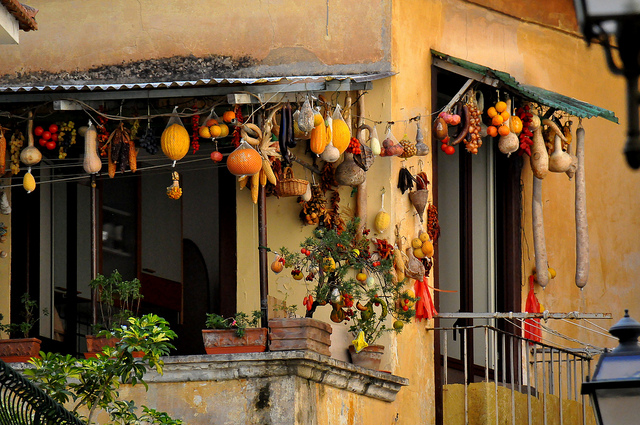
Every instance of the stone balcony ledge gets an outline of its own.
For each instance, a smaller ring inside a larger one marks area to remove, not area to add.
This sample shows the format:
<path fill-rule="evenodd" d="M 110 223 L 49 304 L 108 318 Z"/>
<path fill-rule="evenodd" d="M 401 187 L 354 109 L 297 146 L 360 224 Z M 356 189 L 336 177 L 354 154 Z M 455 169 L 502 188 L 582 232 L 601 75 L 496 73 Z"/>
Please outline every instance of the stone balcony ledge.
<path fill-rule="evenodd" d="M 149 383 L 203 381 L 218 381 L 281 377 L 296 377 L 392 403 L 401 387 L 409 385 L 409 379 L 361 367 L 310 351 L 301 350 L 255 353 L 175 356 L 164 357 L 164 372 L 161 376 L 152 370 L 144 379 Z"/>

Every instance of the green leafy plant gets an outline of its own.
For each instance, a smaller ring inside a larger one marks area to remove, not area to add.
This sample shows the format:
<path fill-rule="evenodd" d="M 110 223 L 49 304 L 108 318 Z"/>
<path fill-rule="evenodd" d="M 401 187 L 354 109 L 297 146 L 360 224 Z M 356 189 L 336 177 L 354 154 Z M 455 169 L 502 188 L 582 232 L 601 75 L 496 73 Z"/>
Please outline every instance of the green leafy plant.
<path fill-rule="evenodd" d="M 38 311 L 38 305 L 36 301 L 31 299 L 28 293 L 26 293 L 21 296 L 21 301 L 24 307 L 24 310 L 22 314 L 24 321 L 19 323 L 3 324 L 0 323 L 0 331 L 11 334 L 16 333 L 21 333 L 24 338 L 28 338 L 31 330 L 39 320 Z M 43 308 L 42 312 L 45 316 L 48 315 L 48 310 Z M 0 322 L 5 317 L 0 313 Z"/>
<path fill-rule="evenodd" d="M 250 316 L 243 312 L 237 312 L 234 316 L 226 318 L 220 315 L 213 313 L 207 313 L 206 318 L 205 325 L 207 329 L 235 329 L 237 337 L 244 337 L 246 328 L 252 328 L 259 327 L 262 316 L 262 311 L 254 310 Z"/>
<path fill-rule="evenodd" d="M 111 423 L 118 424 L 180 425 L 183 421 L 172 419 L 170 415 L 142 405 L 142 413 L 138 415 L 138 409 L 134 402 L 120 399 L 119 386 L 125 383 L 133 385 L 142 384 L 148 389 L 144 377 L 148 369 L 153 368 L 162 375 L 164 363 L 161 357 L 169 354 L 170 350 L 175 348 L 170 341 L 176 337 L 166 320 L 156 315 L 149 314 L 139 318 L 133 317 L 129 318 L 126 325 L 116 326 L 109 333 L 120 339 L 115 348 L 106 347 L 96 358 L 84 359 L 77 359 L 69 355 L 64 356 L 58 353 L 41 353 L 41 359 L 34 358 L 29 362 L 36 368 L 24 370 L 24 374 L 38 384 L 47 394 L 60 403 L 73 403 L 72 412 L 91 425 L 97 410 L 103 410 L 108 413 Z M 144 352 L 143 358 L 134 358 L 132 352 Z M 89 413 L 84 418 L 80 413 L 84 407 Z"/>
<path fill-rule="evenodd" d="M 278 253 L 285 260 L 285 267 L 292 269 L 291 273 L 294 278 L 303 281 L 307 287 L 307 295 L 304 301 L 307 311 L 306 316 L 311 318 L 318 307 L 328 305 L 332 307 L 330 318 L 334 323 L 351 322 L 350 330 L 355 336 L 364 331 L 366 343 L 373 344 L 384 332 L 391 331 L 400 332 L 405 324 L 415 316 L 415 311 L 402 305 L 407 296 L 404 281 L 397 281 L 394 277 L 391 245 L 385 241 L 368 239 L 368 229 L 360 230 L 360 221 L 358 217 L 347 222 L 343 230 L 330 230 L 320 227 L 315 229 L 312 236 L 305 239 L 300 245 L 300 253 L 291 251 L 282 246 Z M 394 319 L 393 326 L 385 325 L 389 319 Z"/>
<path fill-rule="evenodd" d="M 90 283 L 90 287 L 95 291 L 96 297 L 100 307 L 101 323 L 94 324 L 94 332 L 96 333 L 100 330 L 110 330 L 116 324 L 125 324 L 130 317 L 138 315 L 140 305 L 143 295 L 140 293 L 141 283 L 137 278 L 129 281 L 124 279 L 116 268 L 109 277 L 99 274 Z"/>

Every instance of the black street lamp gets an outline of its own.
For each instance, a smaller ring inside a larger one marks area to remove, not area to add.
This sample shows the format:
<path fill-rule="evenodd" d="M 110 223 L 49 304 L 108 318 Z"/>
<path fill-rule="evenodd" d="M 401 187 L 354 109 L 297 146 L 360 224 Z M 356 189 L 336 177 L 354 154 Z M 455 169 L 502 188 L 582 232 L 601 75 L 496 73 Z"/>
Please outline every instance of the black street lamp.
<path fill-rule="evenodd" d="M 628 138 L 624 150 L 628 165 L 634 169 L 640 168 L 640 120 L 639 116 L 640 96 L 638 89 L 638 80 L 640 76 L 640 0 L 574 0 L 578 23 L 588 43 L 595 39 L 599 41 L 604 47 L 609 68 L 615 74 L 624 75 L 627 83 L 628 130 Z M 611 41 L 615 36 L 621 67 L 613 58 Z"/>
<path fill-rule="evenodd" d="M 628 310 L 625 310 L 625 316 L 608 331 L 619 340 L 619 345 L 613 351 L 602 354 L 591 379 L 583 383 L 581 393 L 589 395 L 595 412 L 596 420 L 599 425 L 628 425 L 640 422 L 640 416 L 636 410 L 640 404 L 640 347 L 637 340 L 640 335 L 640 323 L 629 317 Z"/>

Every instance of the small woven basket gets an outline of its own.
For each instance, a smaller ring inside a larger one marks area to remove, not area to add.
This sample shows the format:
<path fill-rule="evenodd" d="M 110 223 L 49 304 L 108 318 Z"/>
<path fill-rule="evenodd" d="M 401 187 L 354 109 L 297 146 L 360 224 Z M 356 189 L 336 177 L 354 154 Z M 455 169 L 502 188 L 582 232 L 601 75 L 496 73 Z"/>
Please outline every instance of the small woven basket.
<path fill-rule="evenodd" d="M 278 196 L 282 197 L 297 196 L 301 196 L 305 194 L 308 185 L 308 181 L 300 179 L 295 178 L 292 171 L 291 167 L 286 167 L 283 172 L 283 177 L 279 179 L 276 186 L 276 191 Z"/>

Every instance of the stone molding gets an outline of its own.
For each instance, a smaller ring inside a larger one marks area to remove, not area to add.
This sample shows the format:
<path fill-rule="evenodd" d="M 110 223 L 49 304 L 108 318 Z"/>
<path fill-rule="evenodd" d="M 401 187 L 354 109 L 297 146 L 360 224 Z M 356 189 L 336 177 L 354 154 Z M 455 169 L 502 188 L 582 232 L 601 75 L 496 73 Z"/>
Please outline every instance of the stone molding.
<path fill-rule="evenodd" d="M 147 383 L 202 381 L 218 381 L 278 377 L 296 377 L 388 402 L 393 402 L 401 387 L 409 385 L 409 379 L 387 373 L 364 368 L 309 351 L 289 351 L 254 353 L 205 355 L 171 356 L 165 357 L 163 375 L 151 371 L 144 377 Z"/>

